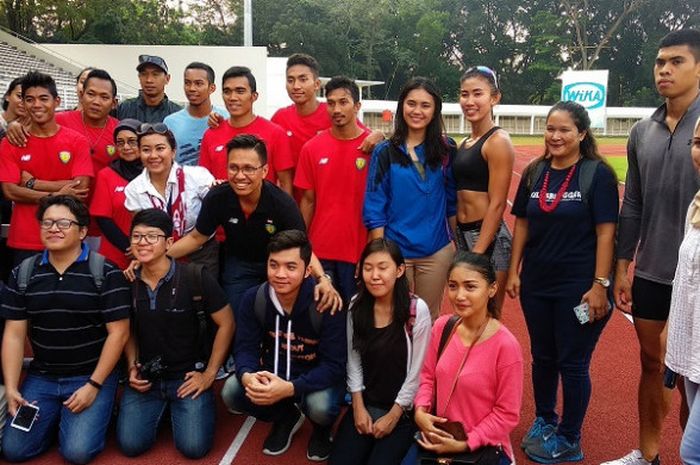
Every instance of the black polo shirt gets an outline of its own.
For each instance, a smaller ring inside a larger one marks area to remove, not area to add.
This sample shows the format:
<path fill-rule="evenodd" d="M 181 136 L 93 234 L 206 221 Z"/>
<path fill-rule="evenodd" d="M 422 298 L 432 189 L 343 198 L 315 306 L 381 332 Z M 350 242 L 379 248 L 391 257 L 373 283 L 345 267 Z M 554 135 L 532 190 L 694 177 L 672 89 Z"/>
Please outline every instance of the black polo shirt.
<path fill-rule="evenodd" d="M 161 356 L 167 368 L 165 377 L 171 379 L 179 379 L 186 373 L 199 368 L 197 364 L 208 360 L 201 360 L 199 349 L 199 322 L 192 304 L 193 288 L 192 283 L 188 282 L 185 268 L 191 265 L 181 263 L 177 264 L 172 259 L 170 270 L 159 282 L 154 291 L 139 278 L 134 282 L 134 312 L 132 316 L 132 325 L 137 334 L 138 359 L 141 363 L 145 363 L 157 356 Z M 202 274 L 202 309 L 210 315 L 221 310 L 229 303 L 226 295 L 213 277 L 205 270 Z"/>
<path fill-rule="evenodd" d="M 24 295 L 19 293 L 17 285 L 18 266 L 14 269 L 7 286 L 2 293 L 2 316 L 8 320 L 28 320 L 30 340 L 35 357 L 30 365 L 30 372 L 53 376 L 68 376 L 89 375 L 94 371 L 107 336 L 106 323 L 128 318 L 131 305 L 131 292 L 120 269 L 107 260 L 104 266 L 104 281 L 99 293 L 89 269 L 88 257 L 89 249 L 84 244 L 82 253 L 74 263 L 69 266 L 63 274 L 59 274 L 48 259 L 46 250 L 30 278 Z"/>
<path fill-rule="evenodd" d="M 247 219 L 242 210 L 237 196 L 229 184 L 223 184 L 211 189 L 203 201 L 202 208 L 196 223 L 196 230 L 207 237 L 213 234 L 218 226 L 223 226 L 226 237 L 225 248 L 226 254 L 247 262 L 264 263 L 267 258 L 267 247 L 271 237 L 279 231 L 295 229 L 305 231 L 305 224 L 298 207 L 292 197 L 278 187 L 267 181 L 263 181 L 261 196 L 257 207 Z"/>

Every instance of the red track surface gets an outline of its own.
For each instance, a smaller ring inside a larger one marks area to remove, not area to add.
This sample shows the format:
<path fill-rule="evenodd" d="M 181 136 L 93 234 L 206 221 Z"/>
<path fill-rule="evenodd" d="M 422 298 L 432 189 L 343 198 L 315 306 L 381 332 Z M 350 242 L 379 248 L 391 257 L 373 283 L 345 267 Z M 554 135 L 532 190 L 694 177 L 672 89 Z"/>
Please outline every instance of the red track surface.
<path fill-rule="evenodd" d="M 640 373 L 639 348 L 632 324 L 617 310 L 603 333 L 594 355 L 592 365 L 593 393 L 583 431 L 582 445 L 585 456 L 583 464 L 595 464 L 621 456 L 637 446 L 638 423 L 637 418 L 637 381 Z M 308 421 L 295 438 L 290 450 L 281 457 L 273 458 L 261 455 L 262 444 L 270 426 L 256 421 L 232 462 L 236 465 L 306 465 L 306 446 L 311 430 Z M 521 422 L 512 434 L 517 463 L 529 463 L 518 447 L 520 440 L 532 422 L 534 413 L 530 373 L 529 341 L 519 302 L 507 298 L 503 314 L 503 322 L 515 335 L 522 344 L 525 363 L 525 385 Z M 107 450 L 93 463 L 101 465 L 132 464 L 167 465 L 195 463 L 182 457 L 174 448 L 168 424 L 162 427 L 158 442 L 152 450 L 137 459 L 124 458 L 116 448 L 113 430 L 109 435 Z M 203 464 L 220 464 L 247 417 L 228 414 L 219 400 L 217 433 L 213 450 L 205 459 L 195 462 Z M 676 394 L 671 412 L 665 423 L 661 454 L 664 465 L 680 465 L 678 452 L 681 434 L 678 422 L 679 398 Z M 542 151 L 539 147 L 519 147 L 514 170 L 520 174 L 532 156 Z M 63 462 L 55 448 L 31 463 L 51 465 Z M 520 177 L 517 173 L 513 178 L 509 198 L 512 202 Z M 443 303 L 443 313 L 451 310 L 446 299 Z M 513 217 L 507 214 L 507 221 L 512 228 Z M 616 152 L 624 153 L 624 147 L 620 147 Z M 217 390 L 222 386 L 218 381 Z"/>

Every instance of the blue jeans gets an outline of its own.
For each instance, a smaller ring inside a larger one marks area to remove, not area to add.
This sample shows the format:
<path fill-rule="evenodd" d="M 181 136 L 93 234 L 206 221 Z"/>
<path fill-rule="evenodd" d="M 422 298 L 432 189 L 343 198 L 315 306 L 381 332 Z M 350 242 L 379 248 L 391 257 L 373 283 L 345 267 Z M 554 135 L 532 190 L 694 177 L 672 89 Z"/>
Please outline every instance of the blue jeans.
<path fill-rule="evenodd" d="M 180 379 L 155 381 L 149 391 L 141 393 L 129 387 L 125 388 L 122 398 L 117 423 L 117 438 L 119 446 L 123 453 L 130 457 L 138 456 L 151 448 L 156 441 L 157 428 L 167 406 L 170 406 L 172 429 L 176 449 L 189 459 L 197 459 L 206 455 L 212 447 L 215 428 L 215 401 L 211 388 L 197 397 L 178 398 L 177 390 L 184 381 Z"/>
<path fill-rule="evenodd" d="M 228 255 L 225 259 L 224 265 L 221 274 L 222 286 L 234 311 L 234 313 L 238 311 L 239 302 L 245 291 L 266 281 L 267 277 L 266 263 L 249 262 L 243 261 L 235 257 Z"/>
<path fill-rule="evenodd" d="M 39 414 L 30 432 L 25 432 L 10 426 L 12 418 L 8 417 L 4 433 L 2 449 L 6 460 L 13 462 L 25 461 L 35 457 L 45 451 L 52 443 L 57 429 L 59 438 L 59 452 L 68 462 L 83 464 L 90 462 L 105 446 L 105 438 L 112 411 L 117 385 L 118 376 L 114 372 L 105 381 L 94 402 L 86 409 L 76 415 L 62 405 L 76 390 L 84 386 L 89 378 L 88 375 L 57 378 L 33 374 L 27 376 L 21 388 L 22 397 L 30 403 L 35 403 L 40 409 Z"/>
<path fill-rule="evenodd" d="M 357 280 L 355 277 L 356 265 L 351 263 L 341 261 L 320 259 L 320 261 L 324 269 L 324 272 L 330 275 L 334 285 L 340 294 L 346 307 L 349 305 L 351 299 L 357 292 Z"/>
<path fill-rule="evenodd" d="M 536 412 L 536 416 L 542 417 L 547 423 L 557 425 L 558 417 L 555 410 L 560 376 L 561 378 L 563 397 L 563 408 L 561 422 L 558 426 L 558 433 L 562 435 L 569 441 L 579 441 L 582 427 L 592 391 L 589 369 L 593 352 L 602 331 L 610 318 L 611 312 L 604 318 L 593 323 L 580 324 L 572 308 L 580 304 L 581 296 L 590 289 L 590 281 L 572 285 L 566 297 L 546 297 L 534 296 L 526 290 L 521 293 L 521 302 L 531 343 L 531 353 L 533 358 L 532 375 Z"/>
<path fill-rule="evenodd" d="M 700 386 L 685 378 L 685 389 L 690 415 L 683 434 L 680 450 L 680 455 L 683 463 L 687 465 L 700 465 L 700 398 L 699 394 Z"/>
<path fill-rule="evenodd" d="M 270 406 L 262 406 L 252 403 L 245 394 L 245 390 L 239 382 L 237 376 L 231 376 L 226 381 L 221 393 L 223 401 L 229 409 L 245 412 L 260 420 L 274 422 L 280 419 L 298 404 L 307 417 L 315 424 L 321 426 L 328 426 L 332 425 L 340 412 L 341 402 L 345 394 L 345 384 L 330 387 L 323 390 L 308 393 L 292 398 L 282 400 Z"/>

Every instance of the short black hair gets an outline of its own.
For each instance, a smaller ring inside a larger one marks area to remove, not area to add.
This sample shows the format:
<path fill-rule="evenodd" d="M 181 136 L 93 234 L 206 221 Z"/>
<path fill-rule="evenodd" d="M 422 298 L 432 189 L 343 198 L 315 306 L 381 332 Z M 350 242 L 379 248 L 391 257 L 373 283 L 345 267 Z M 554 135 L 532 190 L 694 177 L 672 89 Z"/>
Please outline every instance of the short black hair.
<path fill-rule="evenodd" d="M 300 252 L 300 256 L 306 266 L 310 263 L 312 251 L 311 250 L 311 244 L 305 232 L 291 229 L 279 232 L 272 237 L 267 247 L 268 255 L 290 249 L 299 248 Z"/>
<path fill-rule="evenodd" d="M 158 228 L 168 237 L 172 237 L 173 227 L 173 222 L 171 216 L 165 211 L 155 208 L 149 208 L 140 211 L 135 214 L 132 220 L 130 228 L 130 233 L 133 232 L 134 228 L 139 225 L 144 226 Z"/>
<path fill-rule="evenodd" d="M 247 79 L 252 92 L 257 92 L 257 87 L 256 80 L 249 67 L 241 66 L 233 66 L 226 70 L 222 78 L 222 87 L 227 79 L 239 77 L 244 77 Z"/>
<path fill-rule="evenodd" d="M 230 154 L 233 149 L 251 149 L 255 151 L 259 158 L 261 165 L 267 164 L 267 153 L 266 146 L 263 140 L 256 136 L 251 134 L 242 134 L 235 137 L 228 142 L 226 146 L 227 152 L 227 159 Z"/>
<path fill-rule="evenodd" d="M 696 62 L 700 62 L 700 30 L 692 29 L 683 29 L 675 31 L 669 33 L 662 38 L 659 44 L 659 49 L 674 46 L 687 45 L 694 57 Z"/>
<path fill-rule="evenodd" d="M 310 55 L 302 53 L 295 53 L 290 56 L 287 61 L 286 66 L 286 70 L 294 66 L 298 65 L 302 65 L 310 68 L 314 77 L 318 77 L 320 67 L 318 62 L 315 58 Z"/>
<path fill-rule="evenodd" d="M 360 101 L 360 91 L 358 86 L 355 81 L 346 76 L 335 76 L 326 83 L 325 88 L 325 92 L 326 98 L 333 91 L 339 89 L 346 89 L 351 95 L 355 104 Z"/>
<path fill-rule="evenodd" d="M 88 208 L 81 200 L 74 196 L 73 195 L 51 195 L 41 198 L 38 208 L 36 212 L 36 217 L 38 221 L 42 221 L 46 211 L 49 207 L 57 205 L 67 207 L 75 217 L 77 222 L 80 227 L 87 227 L 90 222 L 90 216 Z"/>
<path fill-rule="evenodd" d="M 209 84 L 215 83 L 215 73 L 212 67 L 204 63 L 200 62 L 192 62 L 185 67 L 185 72 L 190 69 L 196 69 L 205 70 Z"/>
<path fill-rule="evenodd" d="M 58 93 L 56 84 L 54 80 L 50 75 L 42 73 L 38 71 L 30 71 L 22 78 L 22 94 L 24 98 L 28 89 L 35 87 L 47 89 L 54 99 L 58 98 Z"/>
<path fill-rule="evenodd" d="M 3 111 L 6 111 L 9 107 L 9 96 L 18 85 L 20 86 L 20 93 L 21 91 L 21 84 L 24 77 L 17 77 L 10 82 L 8 86 L 6 91 L 3 96 L 2 107 Z"/>
<path fill-rule="evenodd" d="M 110 82 L 112 90 L 112 96 L 115 97 L 117 96 L 117 86 L 115 81 L 108 72 L 102 69 L 94 69 L 90 71 L 85 80 L 83 85 L 83 89 L 87 88 L 88 82 L 92 79 L 98 79 Z"/>

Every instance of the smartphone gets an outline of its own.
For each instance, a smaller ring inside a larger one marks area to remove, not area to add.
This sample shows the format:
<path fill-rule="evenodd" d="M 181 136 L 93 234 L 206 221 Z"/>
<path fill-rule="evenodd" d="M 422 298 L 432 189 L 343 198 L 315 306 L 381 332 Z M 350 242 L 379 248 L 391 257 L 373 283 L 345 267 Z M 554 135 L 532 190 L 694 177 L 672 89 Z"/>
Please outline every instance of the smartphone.
<path fill-rule="evenodd" d="M 38 415 L 39 409 L 36 405 L 26 404 L 19 407 L 16 414 L 11 423 L 11 426 L 18 429 L 26 432 L 30 431 Z"/>
<path fill-rule="evenodd" d="M 590 320 L 590 309 L 588 303 L 584 302 L 573 309 L 576 316 L 580 323 L 581 324 L 587 324 Z"/>
<path fill-rule="evenodd" d="M 467 435 L 466 434 L 462 423 L 457 421 L 448 421 L 444 423 L 434 423 L 435 427 L 444 431 L 448 433 L 453 436 L 453 438 L 459 441 L 463 441 L 467 439 Z"/>

